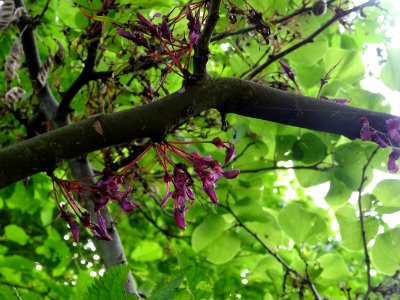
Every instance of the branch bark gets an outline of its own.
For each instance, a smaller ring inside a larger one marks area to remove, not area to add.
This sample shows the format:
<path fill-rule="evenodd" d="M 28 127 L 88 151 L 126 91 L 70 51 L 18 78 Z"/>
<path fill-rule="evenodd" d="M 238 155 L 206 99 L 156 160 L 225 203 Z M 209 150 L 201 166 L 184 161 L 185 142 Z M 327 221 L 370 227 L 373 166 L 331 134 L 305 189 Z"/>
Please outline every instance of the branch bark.
<path fill-rule="evenodd" d="M 200 79 L 206 77 L 207 75 L 206 65 L 208 61 L 209 52 L 209 48 L 208 48 L 210 41 L 212 35 L 219 18 L 219 11 L 221 0 L 211 0 L 209 6 L 209 10 L 207 18 L 203 29 L 201 33 L 198 41 L 195 47 L 195 52 L 193 60 L 193 68 L 194 66 L 193 74 L 194 78 L 198 78 Z"/>
<path fill-rule="evenodd" d="M 103 114 L 92 117 L 75 124 L 63 127 L 7 148 L 0 151 L 0 188 L 39 172 L 53 170 L 60 161 L 80 156 L 109 146 L 127 142 L 137 138 L 150 138 L 158 140 L 192 117 L 197 115 L 206 110 L 216 108 L 222 113 L 232 113 L 244 116 L 261 119 L 304 128 L 343 135 L 351 139 L 359 138 L 360 130 L 358 123 L 361 117 L 366 117 L 373 128 L 383 132 L 387 132 L 386 120 L 395 116 L 388 114 L 361 109 L 332 102 L 289 93 L 271 88 L 267 86 L 248 81 L 231 78 L 217 78 L 203 81 L 191 86 L 186 86 L 185 92 L 179 92 L 169 95 L 158 101 L 142 106 L 110 114 Z M 102 130 L 101 134 L 94 128 L 100 125 Z"/>

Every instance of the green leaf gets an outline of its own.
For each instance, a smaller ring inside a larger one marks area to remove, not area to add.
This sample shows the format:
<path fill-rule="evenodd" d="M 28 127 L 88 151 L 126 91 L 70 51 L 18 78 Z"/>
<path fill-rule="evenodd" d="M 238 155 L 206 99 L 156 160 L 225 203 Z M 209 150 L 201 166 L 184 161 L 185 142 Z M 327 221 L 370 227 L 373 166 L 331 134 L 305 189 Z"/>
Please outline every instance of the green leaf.
<path fill-rule="evenodd" d="M 29 236 L 25 233 L 24 229 L 16 225 L 12 224 L 5 227 L 5 238 L 10 241 L 14 242 L 20 245 L 26 245 L 28 240 L 29 240 Z"/>
<path fill-rule="evenodd" d="M 112 299 L 119 300 L 126 299 L 126 296 L 124 288 L 124 284 L 127 278 L 127 275 L 129 271 L 129 267 L 126 265 L 120 265 L 109 269 L 105 272 L 104 276 L 97 278 L 93 284 L 89 288 L 83 299 L 92 300 Z"/>
<path fill-rule="evenodd" d="M 356 214 L 356 210 L 351 205 L 347 205 L 338 209 L 335 214 L 338 222 L 342 241 L 341 246 L 350 251 L 356 251 L 362 249 L 363 245 L 362 240 L 360 224 Z M 371 217 L 364 217 L 364 228 L 366 233 L 366 237 L 367 243 L 376 236 L 379 226 L 379 221 Z"/>
<path fill-rule="evenodd" d="M 346 80 L 350 82 L 356 82 L 360 80 L 363 76 L 365 71 L 364 64 L 362 60 L 359 52 L 354 50 L 349 50 L 337 48 L 329 48 L 324 58 L 327 70 L 336 64 L 340 61 L 342 62 L 336 67 L 335 73 L 335 78 Z"/>
<path fill-rule="evenodd" d="M 307 211 L 306 209 L 295 203 L 291 203 L 282 209 L 279 213 L 278 217 L 280 225 L 284 232 L 298 244 L 305 242 L 313 243 L 318 241 L 322 239 L 325 235 L 327 230 L 327 226 L 325 221 L 317 214 Z"/>
<path fill-rule="evenodd" d="M 400 192 L 400 183 L 398 179 L 387 179 L 379 182 L 374 189 L 372 193 L 376 196 L 377 200 L 381 202 L 386 208 L 391 209 L 400 210 L 400 202 L 398 196 L 399 198 Z"/>
<path fill-rule="evenodd" d="M 177 294 L 177 290 L 184 278 L 184 274 L 181 274 L 177 276 L 177 277 L 170 281 L 165 282 L 164 280 L 161 280 L 149 298 L 149 300 L 168 300 L 173 299 L 173 297 Z"/>
<path fill-rule="evenodd" d="M 390 48 L 392 49 L 388 49 L 388 59 L 381 72 L 380 78 L 384 83 L 387 86 L 391 89 L 395 91 L 400 91 L 400 48 Z"/>
<path fill-rule="evenodd" d="M 338 180 L 334 178 L 332 178 L 330 182 L 330 188 L 327 195 L 326 195 L 325 199 L 328 204 L 333 207 L 338 207 L 344 205 L 348 200 L 353 192 L 353 190 L 349 189 L 343 182 Z"/>
<path fill-rule="evenodd" d="M 338 254 L 328 253 L 318 258 L 319 265 L 322 269 L 322 273 L 318 276 L 318 283 L 329 284 L 333 284 L 341 282 L 347 278 L 349 278 L 351 274 L 342 256 Z"/>
<path fill-rule="evenodd" d="M 388 231 L 377 236 L 374 244 L 371 249 L 371 259 L 375 267 L 382 273 L 391 276 L 395 274 L 400 268 L 400 256 L 398 255 L 400 252 L 400 228 L 393 228 Z"/>
<path fill-rule="evenodd" d="M 163 251 L 161 247 L 157 242 L 144 240 L 135 246 L 135 248 L 130 257 L 134 260 L 144 262 L 152 261 L 160 259 L 163 255 Z"/>
<path fill-rule="evenodd" d="M 208 215 L 204 220 L 199 226 L 195 228 L 192 237 L 192 247 L 195 252 L 200 252 L 221 236 L 228 227 L 228 225 L 224 219 L 221 215 Z"/>
<path fill-rule="evenodd" d="M 289 54 L 287 58 L 292 59 L 300 63 L 305 66 L 312 66 L 318 63 L 325 55 L 328 49 L 328 42 L 325 40 L 318 40 L 308 44 Z"/>
<path fill-rule="evenodd" d="M 292 149 L 293 155 L 293 159 L 301 161 L 306 164 L 313 164 L 323 160 L 327 154 L 327 147 L 323 142 L 317 135 L 310 133 L 306 133 L 301 136 L 301 138 L 294 143 Z"/>
<path fill-rule="evenodd" d="M 215 264 L 223 264 L 228 262 L 234 258 L 240 249 L 241 242 L 235 233 L 230 231 L 226 231 L 207 248 L 207 260 Z"/>

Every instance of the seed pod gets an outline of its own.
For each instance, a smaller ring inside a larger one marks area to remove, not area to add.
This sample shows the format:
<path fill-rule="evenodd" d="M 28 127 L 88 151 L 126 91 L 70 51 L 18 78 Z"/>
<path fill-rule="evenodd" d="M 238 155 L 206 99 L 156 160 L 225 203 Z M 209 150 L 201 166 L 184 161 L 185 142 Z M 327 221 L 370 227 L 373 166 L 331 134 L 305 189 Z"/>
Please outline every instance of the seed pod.
<path fill-rule="evenodd" d="M 327 5 L 326 1 L 320 0 L 319 0 L 315 2 L 312 7 L 312 12 L 315 16 L 319 16 L 324 15 L 327 9 Z"/>
<path fill-rule="evenodd" d="M 57 67 L 58 67 L 64 63 L 65 56 L 65 52 L 63 47 L 60 41 L 56 39 L 56 41 L 58 45 L 58 49 L 56 53 L 55 52 L 54 61 L 54 66 Z"/>
<path fill-rule="evenodd" d="M 13 20 L 18 21 L 19 21 L 20 18 L 28 14 L 27 9 L 26 11 L 25 7 L 19 7 L 15 9 L 14 16 Z"/>
<path fill-rule="evenodd" d="M 53 57 L 50 55 L 49 55 L 45 62 L 44 62 L 40 68 L 38 73 L 37 78 L 36 86 L 39 90 L 47 84 L 47 80 L 50 69 L 53 62 Z"/>
<path fill-rule="evenodd" d="M 12 0 L 4 0 L 4 1 L 1 7 L 0 8 L 0 30 L 7 28 L 10 23 L 14 20 L 14 12 L 15 8 L 14 1 Z"/>
<path fill-rule="evenodd" d="M 18 87 L 12 87 L 5 95 L 5 105 L 10 108 L 13 108 L 15 104 L 19 102 L 25 94 L 26 92 L 22 88 Z"/>
<path fill-rule="evenodd" d="M 16 75 L 21 65 L 21 59 L 23 51 L 21 42 L 17 39 L 13 44 L 10 50 L 9 54 L 5 63 L 5 80 L 9 82 L 13 80 L 13 79 Z"/>

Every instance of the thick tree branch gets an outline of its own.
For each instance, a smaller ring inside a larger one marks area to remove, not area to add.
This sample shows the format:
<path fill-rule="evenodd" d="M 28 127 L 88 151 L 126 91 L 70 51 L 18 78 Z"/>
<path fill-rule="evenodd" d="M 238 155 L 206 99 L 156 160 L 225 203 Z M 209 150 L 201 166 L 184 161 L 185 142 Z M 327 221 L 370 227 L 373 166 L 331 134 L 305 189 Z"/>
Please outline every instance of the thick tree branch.
<path fill-rule="evenodd" d="M 361 117 L 366 117 L 373 128 L 383 132 L 387 132 L 386 120 L 394 116 L 389 114 L 370 111 L 340 104 L 326 100 L 315 99 L 278 90 L 260 84 L 233 78 L 219 78 L 207 80 L 192 86 L 187 86 L 184 93 L 178 92 L 167 96 L 160 100 L 150 104 L 111 114 L 99 115 L 53 131 L 20 143 L 0 151 L 0 188 L 39 172 L 51 170 L 56 167 L 60 161 L 72 158 L 113 145 L 127 142 L 137 138 L 150 138 L 158 140 L 191 117 L 195 116 L 207 109 L 214 108 L 223 113 L 234 113 L 239 115 L 271 121 L 294 126 L 343 135 L 351 139 L 359 138 L 360 126 L 358 122 Z"/>
<path fill-rule="evenodd" d="M 253 78 L 274 62 L 290 53 L 307 44 L 313 42 L 315 38 L 331 25 L 337 21 L 348 15 L 352 13 L 363 9 L 367 7 L 374 6 L 377 4 L 377 0 L 369 0 L 369 1 L 361 5 L 353 7 L 353 8 L 346 10 L 337 9 L 333 17 L 330 19 L 308 37 L 283 51 L 269 56 L 266 62 L 256 68 L 251 70 L 250 74 L 245 78 L 249 80 Z"/>
<path fill-rule="evenodd" d="M 195 46 L 195 53 L 193 59 L 193 68 L 194 66 L 193 74 L 194 78 L 203 78 L 207 76 L 206 65 L 208 61 L 209 52 L 209 48 L 208 48 L 212 34 L 217 23 L 219 18 L 219 11 L 221 0 L 210 0 L 207 18 L 203 29 L 198 40 Z"/>

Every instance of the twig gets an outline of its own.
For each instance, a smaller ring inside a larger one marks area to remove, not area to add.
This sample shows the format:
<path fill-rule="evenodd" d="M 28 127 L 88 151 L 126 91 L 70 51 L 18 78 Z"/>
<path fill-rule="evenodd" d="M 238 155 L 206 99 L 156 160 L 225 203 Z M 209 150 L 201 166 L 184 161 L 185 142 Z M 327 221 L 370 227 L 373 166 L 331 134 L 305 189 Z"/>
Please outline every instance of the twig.
<path fill-rule="evenodd" d="M 304 166 L 302 165 L 298 166 L 286 167 L 282 166 L 278 166 L 274 165 L 275 166 L 261 168 L 244 170 L 241 169 L 240 173 L 253 173 L 269 171 L 276 170 L 284 170 L 295 169 L 293 170 L 300 169 L 305 169 L 319 171 L 324 172 L 329 170 L 333 168 L 333 166 L 329 167 L 319 167 L 321 163 L 317 163 L 309 166 Z"/>
<path fill-rule="evenodd" d="M 308 284 L 313 294 L 315 299 L 322 299 L 319 294 L 315 286 L 311 280 L 310 279 L 308 269 L 308 264 L 306 260 L 303 256 L 300 250 L 296 247 L 295 247 L 299 255 L 299 256 L 305 265 L 305 272 Z"/>
<path fill-rule="evenodd" d="M 221 204 L 219 205 L 229 211 L 232 216 L 233 216 L 240 227 L 241 227 L 254 238 L 259 242 L 262 247 L 282 265 L 286 269 L 287 273 L 291 273 L 293 275 L 299 280 L 306 283 L 309 287 L 313 294 L 316 300 L 320 300 L 322 299 L 314 285 L 308 277 L 306 272 L 307 277 L 306 278 L 301 274 L 294 269 L 282 258 L 267 245 L 260 237 L 245 225 L 233 211 L 230 207 L 229 203 L 228 198 L 226 199 L 227 205 L 225 206 Z M 229 193 L 228 196 L 229 198 Z"/>
<path fill-rule="evenodd" d="M 209 49 L 208 47 L 210 42 L 211 37 L 219 18 L 219 11 L 221 0 L 210 0 L 209 6 L 209 10 L 205 24 L 198 41 L 195 47 L 195 53 L 193 59 L 193 65 L 194 69 L 193 72 L 194 78 L 200 79 L 206 77 L 207 73 L 206 69 L 206 65 L 208 61 Z"/>
<path fill-rule="evenodd" d="M 303 6 L 292 13 L 288 15 L 275 20 L 269 20 L 269 22 L 275 25 L 284 23 L 296 16 L 308 13 L 312 11 L 312 7 L 311 6 L 309 7 Z M 250 27 L 240 29 L 233 31 L 226 31 L 216 35 L 211 38 L 211 42 L 217 41 L 227 37 L 229 37 L 233 36 L 247 33 L 252 31 L 255 30 L 255 26 L 248 26 Z M 336 0 L 329 0 L 327 3 L 328 6 Z"/>
<path fill-rule="evenodd" d="M 325 23 L 318 29 L 305 39 L 296 44 L 289 48 L 283 51 L 273 55 L 270 55 L 266 62 L 254 69 L 245 79 L 249 80 L 253 78 L 274 62 L 292 52 L 304 45 L 313 42 L 316 37 L 331 25 L 342 18 L 352 13 L 362 9 L 366 7 L 373 6 L 377 4 L 376 0 L 371 0 L 361 5 L 356 6 L 351 9 L 347 10 L 342 10 L 338 9 L 333 17 Z"/>
<path fill-rule="evenodd" d="M 367 161 L 362 170 L 362 175 L 360 185 L 358 189 L 358 206 L 360 222 L 361 233 L 364 253 L 365 260 L 367 271 L 367 291 L 363 299 L 369 299 L 369 295 L 373 289 L 370 272 L 371 268 L 371 263 L 370 258 L 368 253 L 366 233 L 365 229 L 365 225 L 364 214 L 362 206 L 362 193 L 363 187 L 367 178 L 365 175 L 367 169 L 373 158 L 376 154 L 380 147 L 376 147 L 371 154 Z"/>

